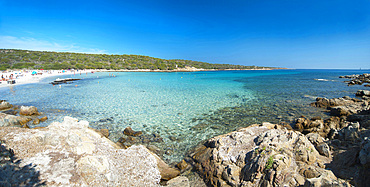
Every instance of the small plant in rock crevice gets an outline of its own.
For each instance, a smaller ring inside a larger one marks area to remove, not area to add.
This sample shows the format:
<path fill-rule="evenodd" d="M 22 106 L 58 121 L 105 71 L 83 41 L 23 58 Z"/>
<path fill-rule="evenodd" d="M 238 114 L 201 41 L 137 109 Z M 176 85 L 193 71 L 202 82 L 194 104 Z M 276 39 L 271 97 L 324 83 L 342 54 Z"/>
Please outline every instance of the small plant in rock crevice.
<path fill-rule="evenodd" d="M 274 163 L 273 159 L 274 159 L 272 154 L 268 159 L 265 166 L 265 170 L 269 170 L 272 169 L 273 161 Z"/>

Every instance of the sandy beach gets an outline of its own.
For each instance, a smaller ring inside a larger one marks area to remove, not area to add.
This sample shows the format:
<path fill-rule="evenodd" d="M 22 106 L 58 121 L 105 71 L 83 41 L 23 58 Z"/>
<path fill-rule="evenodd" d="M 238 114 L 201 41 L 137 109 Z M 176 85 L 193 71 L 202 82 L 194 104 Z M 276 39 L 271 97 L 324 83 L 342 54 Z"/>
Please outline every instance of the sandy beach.
<path fill-rule="evenodd" d="M 23 84 L 36 83 L 45 78 L 55 76 L 67 75 L 83 73 L 83 74 L 87 73 L 96 72 L 185 72 L 206 71 L 210 71 L 243 70 L 273 70 L 268 68 L 258 69 L 227 69 L 223 70 L 217 69 L 202 69 L 191 67 L 186 67 L 184 68 L 179 68 L 172 70 L 154 70 L 146 69 L 128 70 L 124 69 L 118 70 L 96 69 L 80 70 L 17 70 L 12 70 L 0 72 L 0 88 Z M 7 82 L 13 80 L 15 81 L 14 85 Z"/>
<path fill-rule="evenodd" d="M 36 83 L 45 78 L 55 76 L 68 75 L 80 73 L 91 73 L 91 70 L 27 70 L 15 71 L 12 70 L 8 71 L 0 72 L 0 88 L 24 84 Z M 11 84 L 10 81 L 15 81 L 14 84 Z"/>

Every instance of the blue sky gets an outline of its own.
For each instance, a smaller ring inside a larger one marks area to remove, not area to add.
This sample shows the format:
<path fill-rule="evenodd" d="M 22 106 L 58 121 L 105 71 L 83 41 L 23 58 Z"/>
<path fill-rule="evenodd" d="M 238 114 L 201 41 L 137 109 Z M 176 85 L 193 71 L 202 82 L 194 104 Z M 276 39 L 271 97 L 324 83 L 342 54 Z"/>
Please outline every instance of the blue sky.
<path fill-rule="evenodd" d="M 195 60 L 213 63 L 220 63 L 297 68 L 370 68 L 370 0 L 351 1 L 337 0 L 298 0 L 233 0 L 197 0 L 179 1 L 167 0 L 145 1 L 141 0 L 129 1 L 113 1 L 109 0 L 101 1 L 75 1 L 44 1 L 0 0 L 0 48 L 11 48 L 35 50 L 117 54 L 136 54 L 168 59 L 182 59 Z"/>

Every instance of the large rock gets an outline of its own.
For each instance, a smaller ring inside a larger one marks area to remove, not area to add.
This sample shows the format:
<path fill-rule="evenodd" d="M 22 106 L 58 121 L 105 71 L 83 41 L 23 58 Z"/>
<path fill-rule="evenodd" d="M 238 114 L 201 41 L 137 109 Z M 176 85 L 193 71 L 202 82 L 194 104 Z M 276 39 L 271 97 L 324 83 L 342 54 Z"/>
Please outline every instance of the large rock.
<path fill-rule="evenodd" d="M 356 85 L 361 85 L 365 83 L 370 83 L 370 74 L 365 73 L 363 74 L 355 75 L 351 75 L 341 76 L 338 78 L 344 78 L 351 79 L 350 81 L 346 81 L 344 82 L 348 82 L 348 86 L 354 85 L 358 84 Z"/>
<path fill-rule="evenodd" d="M 311 142 L 302 134 L 298 132 L 288 130 L 279 125 L 265 124 L 263 126 L 255 125 L 233 132 L 210 139 L 202 146 L 197 147 L 192 154 L 188 155 L 193 159 L 193 164 L 198 171 L 210 185 L 217 186 L 294 186 L 316 184 L 345 186 L 349 184 L 338 178 L 329 170 L 324 170 L 325 164 L 331 162 L 329 158 L 320 155 Z"/>
<path fill-rule="evenodd" d="M 92 129 L 88 128 L 88 122 L 75 119 L 69 117 L 65 117 L 62 123 L 55 122 L 45 128 L 35 129 L 28 129 L 12 127 L 0 127 L 0 138 L 6 141 L 6 146 L 14 150 L 15 155 L 20 159 L 19 165 L 24 166 L 28 165 L 33 167 L 39 174 L 39 179 L 47 185 L 58 186 L 158 186 L 161 179 L 161 175 L 158 158 L 143 146 L 132 146 L 126 149 L 118 149 L 118 146 Z"/>
<path fill-rule="evenodd" d="M 347 106 L 340 106 L 332 107 L 330 110 L 330 115 L 335 116 L 347 116 L 359 113 L 361 111 L 365 109 L 360 105 L 349 105 Z"/>
<path fill-rule="evenodd" d="M 27 115 L 25 116 L 37 115 L 39 114 L 37 108 L 33 106 L 21 106 L 20 110 L 19 114 L 20 112 L 20 115 Z"/>
<path fill-rule="evenodd" d="M 355 95 L 358 96 L 362 97 L 363 96 L 370 97 L 370 90 L 358 90 Z"/>
<path fill-rule="evenodd" d="M 11 104 L 5 101 L 1 101 L 0 104 L 0 111 L 9 109 L 13 107 Z"/>
<path fill-rule="evenodd" d="M 16 126 L 20 127 L 25 125 L 30 121 L 33 119 L 26 117 L 22 116 L 18 116 L 6 114 L 4 113 L 0 113 L 0 127 Z"/>
<path fill-rule="evenodd" d="M 317 98 L 315 103 L 311 103 L 311 106 L 319 107 L 329 109 L 332 116 L 347 116 L 359 113 L 359 112 L 369 110 L 370 108 L 369 102 L 366 100 L 360 100 L 355 98 L 351 98 L 346 96 L 347 97 L 339 98 L 328 99 L 326 98 Z"/>

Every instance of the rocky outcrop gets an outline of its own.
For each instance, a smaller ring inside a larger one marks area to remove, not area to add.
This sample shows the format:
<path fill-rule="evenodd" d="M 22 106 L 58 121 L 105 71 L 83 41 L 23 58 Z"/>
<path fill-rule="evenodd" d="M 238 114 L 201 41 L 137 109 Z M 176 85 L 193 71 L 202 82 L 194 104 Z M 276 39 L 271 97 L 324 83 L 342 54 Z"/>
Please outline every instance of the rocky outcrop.
<path fill-rule="evenodd" d="M 19 114 L 22 115 L 28 116 L 35 115 L 39 115 L 37 108 L 33 106 L 21 106 Z"/>
<path fill-rule="evenodd" d="M 366 176 L 370 176 L 369 149 L 368 141 L 370 134 L 370 109 L 368 91 L 364 90 L 359 90 L 356 95 L 362 98 L 360 99 L 347 97 L 331 99 L 321 98 L 317 98 L 316 102 L 311 104 L 313 106 L 325 108 L 329 111 L 332 117 L 324 121 L 322 128 L 312 128 L 309 124 L 313 123 L 313 120 L 303 119 L 297 120 L 295 124 L 296 129 L 304 133 L 310 132 L 307 135 L 310 140 L 314 139 L 315 145 L 320 154 L 328 156 L 333 158 L 333 161 L 328 164 L 327 167 L 332 170 L 337 177 L 343 178 L 349 180 L 353 184 L 357 186 L 368 186 L 370 179 Z M 312 133 L 316 133 L 327 139 L 315 138 L 317 137 L 310 134 Z M 319 142 L 324 142 L 324 144 Z"/>
<path fill-rule="evenodd" d="M 365 73 L 361 75 L 351 75 L 341 76 L 338 78 L 342 78 L 351 79 L 348 81 L 344 81 L 348 83 L 348 86 L 354 85 L 358 84 L 356 85 L 361 85 L 365 83 L 370 83 L 370 74 Z M 370 85 L 368 84 L 366 85 L 364 86 L 366 86 Z"/>
<path fill-rule="evenodd" d="M 370 91 L 368 90 L 358 90 L 355 95 L 358 97 L 362 97 L 364 99 L 370 99 Z"/>
<path fill-rule="evenodd" d="M 28 122 L 32 120 L 31 118 L 23 116 L 19 116 L 11 115 L 3 113 L 0 113 L 0 127 L 15 126 L 21 127 L 25 126 Z"/>
<path fill-rule="evenodd" d="M 0 111 L 9 109 L 13 107 L 11 104 L 3 100 L 1 100 L 0 105 Z"/>
<path fill-rule="evenodd" d="M 167 180 L 177 175 L 170 172 L 172 174 L 164 173 L 170 168 L 165 163 L 143 146 L 138 146 L 134 145 L 126 149 L 121 149 L 114 143 L 92 129 L 88 128 L 88 121 L 79 121 L 73 118 L 65 117 L 63 123 L 55 122 L 44 128 L 30 129 L 11 127 L 0 127 L 0 138 L 6 141 L 6 147 L 13 150 L 15 155 L 19 158 L 20 167 L 27 166 L 32 166 L 39 174 L 39 181 L 47 185 L 60 186 L 158 186 L 163 174 Z M 12 181 L 7 180 L 3 183 L 8 184 Z M 8 167 L 1 166 L 4 171 Z"/>
<path fill-rule="evenodd" d="M 262 125 L 254 125 L 223 135 L 215 137 L 209 140 L 203 145 L 196 148 L 194 152 L 189 155 L 189 159 L 208 184 L 214 186 L 297 186 L 301 185 L 312 186 L 332 185 L 343 186 L 350 186 L 347 182 L 337 178 L 331 171 L 325 169 L 325 165 L 331 161 L 327 156 L 323 156 L 318 152 L 313 144 L 302 133 L 289 130 L 279 125 L 265 123 Z M 320 147 L 321 140 L 317 140 Z"/>
<path fill-rule="evenodd" d="M 336 98 L 332 99 L 322 98 L 317 98 L 315 102 L 311 104 L 311 106 L 329 109 L 332 116 L 348 116 L 354 114 L 356 114 L 363 110 L 368 110 L 370 109 L 369 102 L 366 100 L 362 100 L 354 98 L 346 97 L 342 97 L 344 98 Z"/>

